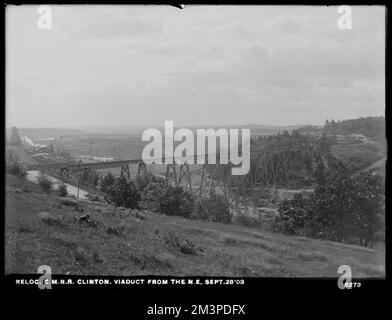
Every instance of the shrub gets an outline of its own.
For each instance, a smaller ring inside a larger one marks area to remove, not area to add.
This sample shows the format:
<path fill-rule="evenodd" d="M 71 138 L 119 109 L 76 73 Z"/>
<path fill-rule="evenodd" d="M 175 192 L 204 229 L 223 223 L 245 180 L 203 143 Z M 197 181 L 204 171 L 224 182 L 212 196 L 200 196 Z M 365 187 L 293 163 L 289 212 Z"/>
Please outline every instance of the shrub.
<path fill-rule="evenodd" d="M 307 213 L 305 209 L 308 204 L 304 194 L 300 193 L 301 194 L 296 194 L 292 200 L 283 200 L 279 205 L 278 211 L 278 215 L 275 219 L 273 226 L 274 229 L 282 232 L 289 235 L 299 234 L 303 233 L 305 226 L 306 222 L 309 218 L 307 217 Z"/>
<path fill-rule="evenodd" d="M 212 196 L 202 198 L 196 202 L 195 209 L 192 216 L 197 219 L 228 223 L 231 222 L 232 218 L 228 203 L 224 197 L 220 195 L 210 195 Z"/>
<path fill-rule="evenodd" d="M 169 215 L 180 216 L 188 218 L 190 217 L 193 209 L 194 201 L 192 195 L 179 186 L 173 186 L 169 185 L 159 184 L 155 191 L 155 195 L 157 196 L 157 204 L 159 212 Z"/>
<path fill-rule="evenodd" d="M 165 186 L 163 179 L 162 181 L 156 182 L 149 182 L 149 183 L 141 192 L 141 198 L 142 206 L 143 208 L 157 212 L 159 211 L 159 195 L 162 191 L 161 190 L 166 187 Z"/>
<path fill-rule="evenodd" d="M 162 177 L 156 176 L 153 174 L 149 172 L 146 173 L 141 175 L 136 176 L 136 182 L 135 180 L 138 190 L 141 192 L 147 188 L 150 183 L 157 183 L 162 184 L 164 183 L 164 179 Z"/>
<path fill-rule="evenodd" d="M 51 179 L 50 181 L 50 178 L 44 174 L 40 173 L 38 177 L 38 183 L 43 190 L 48 193 L 50 193 L 53 187 L 53 183 Z"/>
<path fill-rule="evenodd" d="M 180 251 L 185 254 L 197 255 L 197 250 L 193 242 L 190 241 L 186 239 L 181 245 L 180 247 Z"/>
<path fill-rule="evenodd" d="M 59 196 L 64 197 L 66 197 L 68 195 L 67 186 L 64 184 L 60 184 L 57 189 L 57 191 L 59 195 Z"/>
<path fill-rule="evenodd" d="M 138 192 L 136 185 L 133 181 L 129 181 L 124 177 L 116 177 L 113 184 L 108 187 L 107 192 L 108 197 L 111 202 L 113 202 L 115 206 L 122 206 L 128 208 L 138 208 L 138 204 L 140 200 L 140 195 Z"/>
<path fill-rule="evenodd" d="M 169 232 L 164 235 L 163 239 L 167 245 L 169 245 L 176 248 L 179 248 L 180 252 L 184 253 L 185 254 L 189 254 L 196 255 L 197 253 L 197 249 L 193 242 L 188 240 L 189 239 L 182 240 L 173 232 Z"/>
<path fill-rule="evenodd" d="M 188 218 L 190 217 L 193 209 L 194 201 L 192 195 L 179 186 L 166 185 L 163 179 L 158 179 L 154 181 L 150 181 L 148 185 L 144 189 L 141 196 L 143 208 L 169 215 L 181 216 Z"/>
<path fill-rule="evenodd" d="M 110 186 L 112 186 L 115 180 L 115 177 L 109 172 L 108 174 L 100 176 L 98 186 L 99 184 L 99 188 L 101 191 L 106 193 L 108 190 Z"/>
<path fill-rule="evenodd" d="M 178 236 L 173 232 L 169 231 L 163 237 L 164 242 L 168 245 L 172 246 L 173 247 L 179 247 L 181 246 L 181 242 Z"/>
<path fill-rule="evenodd" d="M 79 182 L 81 185 L 90 186 L 94 188 L 96 188 L 97 187 L 99 183 L 100 177 L 96 171 L 97 170 L 84 170 L 77 174 Z"/>
<path fill-rule="evenodd" d="M 27 174 L 28 173 L 24 170 L 23 166 L 15 162 L 10 165 L 7 166 L 7 172 L 8 172 L 19 177 L 24 178 Z"/>
<path fill-rule="evenodd" d="M 356 238 L 361 245 L 370 243 L 371 247 L 376 240 L 377 236 L 382 228 L 385 214 L 384 201 L 384 190 L 382 176 L 368 172 L 357 175 L 352 178 L 339 175 L 334 176 L 323 186 L 319 186 L 311 196 L 307 197 L 303 195 L 297 195 L 292 201 L 283 201 L 280 205 L 278 211 L 279 213 L 275 220 L 274 227 L 284 233 L 300 235 L 337 241 L 351 241 Z"/>

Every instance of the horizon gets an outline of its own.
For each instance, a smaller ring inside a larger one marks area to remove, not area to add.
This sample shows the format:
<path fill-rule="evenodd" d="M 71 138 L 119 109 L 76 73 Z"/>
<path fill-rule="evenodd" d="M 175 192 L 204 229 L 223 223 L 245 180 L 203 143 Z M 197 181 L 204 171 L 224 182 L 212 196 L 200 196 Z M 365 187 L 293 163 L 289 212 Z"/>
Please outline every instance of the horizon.
<path fill-rule="evenodd" d="M 326 120 L 330 121 L 333 120 L 339 122 L 364 118 L 380 117 L 385 118 L 385 115 L 377 115 L 373 116 L 361 116 L 356 118 L 340 119 L 327 119 L 321 124 L 315 124 L 311 123 L 303 124 L 272 125 L 266 124 L 256 124 L 258 123 L 243 124 L 196 124 L 188 126 L 182 125 L 178 125 L 174 123 L 175 128 L 183 127 L 194 128 L 217 127 L 223 127 L 221 128 L 230 127 L 250 127 L 255 126 L 276 128 L 283 127 L 281 128 L 292 127 L 319 126 L 324 126 Z M 164 127 L 164 124 L 155 126 L 151 125 L 134 125 L 130 126 L 122 125 L 101 125 L 79 126 L 54 126 L 36 127 L 20 126 L 10 125 L 6 126 L 7 130 L 15 127 L 18 129 L 61 129 L 80 130 L 92 128 L 107 128 L 105 129 L 115 128 L 142 129 L 151 127 Z"/>

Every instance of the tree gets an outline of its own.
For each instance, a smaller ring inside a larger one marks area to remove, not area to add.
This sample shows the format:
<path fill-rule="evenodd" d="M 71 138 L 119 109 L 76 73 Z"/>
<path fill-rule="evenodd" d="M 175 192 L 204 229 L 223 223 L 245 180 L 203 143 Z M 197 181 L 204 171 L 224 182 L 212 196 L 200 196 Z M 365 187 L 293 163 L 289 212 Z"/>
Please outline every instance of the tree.
<path fill-rule="evenodd" d="M 66 197 L 68 194 L 67 188 L 66 184 L 63 183 L 58 186 L 57 191 L 59 195 L 59 196 L 64 197 Z"/>
<path fill-rule="evenodd" d="M 356 240 L 362 245 L 373 245 L 379 233 L 383 231 L 385 211 L 384 204 L 384 189 L 382 177 L 369 171 L 358 175 L 352 178 L 348 176 L 338 175 L 333 176 L 325 185 L 319 186 L 311 196 L 298 195 L 291 201 L 284 201 L 280 204 L 277 217 L 275 221 L 275 228 L 287 234 L 296 234 L 336 241 L 346 241 Z"/>
<path fill-rule="evenodd" d="M 179 186 L 165 185 L 160 185 L 160 187 L 157 191 L 157 201 L 159 212 L 169 215 L 182 216 L 188 218 L 190 217 L 193 210 L 194 202 L 192 195 Z"/>
<path fill-rule="evenodd" d="M 129 181 L 124 177 L 116 177 L 113 183 L 107 189 L 106 193 L 108 194 L 109 200 L 113 202 L 117 206 L 122 206 L 128 208 L 137 208 L 141 198 L 138 192 L 136 185 L 133 181 Z"/>
<path fill-rule="evenodd" d="M 100 177 L 99 182 L 99 188 L 101 191 L 106 193 L 107 192 L 109 187 L 114 183 L 115 179 L 115 178 L 109 171 L 109 173 Z"/>
<path fill-rule="evenodd" d="M 53 182 L 47 175 L 40 173 L 38 177 L 38 183 L 45 192 L 50 193 L 53 187 Z"/>
<path fill-rule="evenodd" d="M 324 185 L 326 181 L 325 172 L 325 168 L 323 163 L 322 156 L 318 156 L 317 159 L 316 169 L 314 173 L 314 177 L 315 177 L 318 184 L 320 185 Z"/>
<path fill-rule="evenodd" d="M 220 195 L 211 195 L 208 197 L 204 197 L 196 201 L 195 209 L 193 215 L 196 218 L 203 220 L 207 220 L 219 222 L 230 223 L 232 220 L 232 215 L 230 211 L 229 206 L 224 196 Z"/>

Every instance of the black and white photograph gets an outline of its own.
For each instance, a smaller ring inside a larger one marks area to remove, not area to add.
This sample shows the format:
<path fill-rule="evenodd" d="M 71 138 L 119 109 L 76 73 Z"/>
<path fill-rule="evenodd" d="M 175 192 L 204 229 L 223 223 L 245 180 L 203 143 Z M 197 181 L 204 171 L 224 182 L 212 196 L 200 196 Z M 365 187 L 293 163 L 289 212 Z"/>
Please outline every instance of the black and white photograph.
<path fill-rule="evenodd" d="M 179 280 L 200 277 L 194 284 L 203 286 L 216 279 L 215 284 L 239 285 L 253 278 L 333 278 L 335 290 L 360 290 L 362 279 L 385 279 L 385 197 L 387 151 L 386 122 L 386 7 L 381 5 L 151 5 L 70 5 L 52 4 L 18 5 L 8 4 L 5 8 L 5 165 L 4 272 L 12 276 L 16 286 L 23 287 L 27 280 L 17 275 L 35 275 L 37 290 L 64 286 L 123 285 L 137 276 L 148 284 L 174 277 Z M 65 283 L 43 281 L 39 276 L 50 279 L 51 274 L 73 279 Z"/>

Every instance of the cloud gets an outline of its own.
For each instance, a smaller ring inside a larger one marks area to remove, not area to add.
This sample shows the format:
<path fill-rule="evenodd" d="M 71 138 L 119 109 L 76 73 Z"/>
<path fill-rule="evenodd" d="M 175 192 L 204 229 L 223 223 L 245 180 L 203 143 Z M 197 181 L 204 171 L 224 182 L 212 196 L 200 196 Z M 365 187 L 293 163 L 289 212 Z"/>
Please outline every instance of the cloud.
<path fill-rule="evenodd" d="M 109 125 L 126 124 L 160 123 L 169 118 L 181 123 L 264 123 L 268 124 L 311 123 L 323 123 L 326 117 L 335 117 L 380 114 L 384 113 L 385 49 L 385 13 L 382 7 L 353 7 L 353 29 L 348 31 L 339 30 L 336 25 L 337 15 L 336 7 L 274 6 L 191 6 L 181 10 L 168 6 L 53 6 L 53 30 L 44 32 L 36 28 L 37 7 L 21 6 L 7 13 L 7 121 L 28 125 L 30 122 L 63 126 L 105 123 Z"/>

